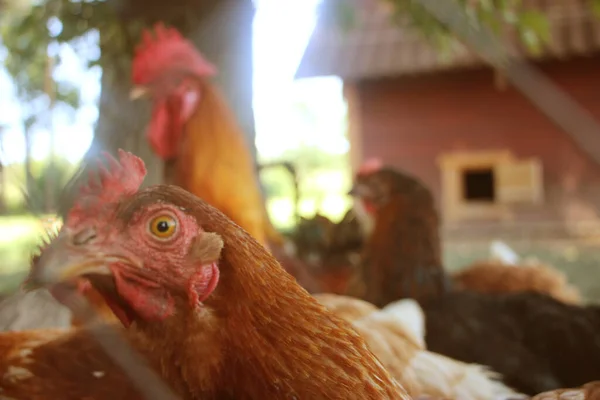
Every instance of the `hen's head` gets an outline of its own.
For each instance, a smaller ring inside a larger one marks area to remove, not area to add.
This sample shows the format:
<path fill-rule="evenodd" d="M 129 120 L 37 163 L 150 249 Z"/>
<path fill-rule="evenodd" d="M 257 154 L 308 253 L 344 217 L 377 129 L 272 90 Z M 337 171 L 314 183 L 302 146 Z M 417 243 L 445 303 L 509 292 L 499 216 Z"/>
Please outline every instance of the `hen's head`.
<path fill-rule="evenodd" d="M 48 284 L 85 279 L 102 295 L 117 317 L 127 326 L 133 321 L 154 321 L 169 317 L 186 306 L 194 310 L 214 291 L 219 278 L 217 263 L 224 243 L 219 235 L 207 231 L 200 225 L 203 211 L 211 209 L 192 195 L 176 187 L 160 186 L 138 191 L 146 171 L 142 160 L 129 153 L 119 150 L 119 160 L 106 156 L 108 166 L 100 169 L 98 179 L 91 179 L 90 184 L 82 189 L 74 207 L 70 211 L 58 236 L 47 245 L 33 262 L 30 280 L 36 283 Z M 202 207 L 191 210 L 195 203 Z"/>
<path fill-rule="evenodd" d="M 374 214 L 380 209 L 388 204 L 399 196 L 408 195 L 427 190 L 418 180 L 385 166 L 378 160 L 369 160 L 360 168 L 356 176 L 354 184 L 349 193 L 359 199 L 368 213 Z"/>
<path fill-rule="evenodd" d="M 143 32 L 142 40 L 137 49 L 132 64 L 132 80 L 135 87 L 130 94 L 133 99 L 148 95 L 153 99 L 154 107 L 148 133 L 150 142 L 155 152 L 165 160 L 175 156 L 178 143 L 184 124 L 192 114 L 200 99 L 200 90 L 199 81 L 216 73 L 215 67 L 202 57 L 199 51 L 175 29 L 165 27 L 161 24 L 157 24 L 153 32 L 149 30 Z"/>

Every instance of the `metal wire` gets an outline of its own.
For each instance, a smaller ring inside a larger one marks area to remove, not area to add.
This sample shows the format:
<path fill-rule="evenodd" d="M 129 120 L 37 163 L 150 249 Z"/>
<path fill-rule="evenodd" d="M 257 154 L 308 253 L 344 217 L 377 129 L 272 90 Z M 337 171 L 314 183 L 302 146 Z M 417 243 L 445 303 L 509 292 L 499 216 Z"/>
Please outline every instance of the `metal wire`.
<path fill-rule="evenodd" d="M 148 400 L 180 400 L 158 374 L 149 367 L 141 355 L 131 347 L 114 327 L 101 322 L 102 320 L 94 309 L 85 298 L 68 288 L 59 286 L 54 289 L 54 294 L 60 297 L 63 303 L 69 307 L 75 317 L 85 322 L 87 328 L 103 349 L 123 370 L 129 377 L 140 393 Z"/>
<path fill-rule="evenodd" d="M 472 25 L 456 1 L 418 0 L 431 14 L 450 27 L 451 30 L 489 63 L 504 72 L 513 85 L 532 101 L 538 108 L 559 126 L 568 132 L 591 157 L 600 163 L 600 127 L 592 116 L 526 61 L 510 58 L 504 46 L 492 32 L 484 27 Z M 113 327 L 97 324 L 99 319 L 96 312 L 83 297 L 64 292 L 65 301 L 76 317 L 89 323 L 90 331 L 104 350 L 123 370 L 146 398 L 152 400 L 174 400 L 178 398 L 156 373 L 150 369 L 144 360 L 120 335 Z"/>

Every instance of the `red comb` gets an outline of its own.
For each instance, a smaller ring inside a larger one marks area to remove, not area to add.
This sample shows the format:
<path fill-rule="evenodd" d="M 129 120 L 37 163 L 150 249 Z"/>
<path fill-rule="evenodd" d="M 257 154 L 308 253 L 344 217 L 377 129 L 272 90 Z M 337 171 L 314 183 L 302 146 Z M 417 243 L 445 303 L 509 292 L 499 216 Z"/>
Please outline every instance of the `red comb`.
<path fill-rule="evenodd" d="M 129 152 L 119 149 L 118 154 L 119 160 L 116 160 L 111 154 L 104 152 L 102 153 L 106 165 L 103 164 L 99 158 L 98 163 L 97 173 L 90 171 L 89 179 L 87 184 L 82 186 L 79 191 L 79 198 L 69 214 L 70 219 L 84 213 L 88 213 L 98 206 L 116 202 L 124 196 L 136 193 L 141 185 L 146 174 L 146 169 L 144 163 L 141 159 Z"/>
<path fill-rule="evenodd" d="M 154 27 L 154 36 L 151 30 L 145 29 L 142 34 L 142 39 L 136 50 L 132 65 L 132 80 L 135 85 L 145 85 L 155 80 L 158 76 L 174 70 L 189 72 L 199 76 L 210 76 L 216 74 L 216 68 L 204 58 L 191 42 L 186 39 L 174 28 L 167 28 L 161 23 L 157 23 Z"/>
<path fill-rule="evenodd" d="M 365 175 L 373 173 L 378 171 L 382 169 L 384 165 L 380 158 L 373 158 L 366 160 L 359 168 L 356 175 Z"/>

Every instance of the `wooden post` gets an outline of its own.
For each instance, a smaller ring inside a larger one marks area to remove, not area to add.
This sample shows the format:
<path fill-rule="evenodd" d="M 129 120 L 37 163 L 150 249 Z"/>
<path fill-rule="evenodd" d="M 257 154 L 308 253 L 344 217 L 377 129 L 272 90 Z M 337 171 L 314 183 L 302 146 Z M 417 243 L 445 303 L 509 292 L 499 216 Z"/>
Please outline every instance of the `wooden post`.
<path fill-rule="evenodd" d="M 346 100 L 348 109 L 348 134 L 350 145 L 350 161 L 352 174 L 355 174 L 363 161 L 363 156 L 362 145 L 363 141 L 362 122 L 362 108 L 360 102 L 359 90 L 356 83 L 348 82 L 345 81 L 343 87 L 343 95 Z"/>
<path fill-rule="evenodd" d="M 218 67 L 218 73 L 215 77 L 215 82 L 223 92 L 241 127 L 246 135 L 247 141 L 250 146 L 255 160 L 256 155 L 254 117 L 252 105 L 253 97 L 253 31 L 252 27 L 255 11 L 253 2 L 249 0 L 221 0 L 201 18 L 201 23 L 187 35 L 197 46 L 206 58 Z"/>
<path fill-rule="evenodd" d="M 55 207 L 56 183 L 55 147 L 55 139 L 53 119 L 53 114 L 56 102 L 56 91 L 54 79 L 52 75 L 54 68 L 54 60 L 52 56 L 48 55 L 46 61 L 46 68 L 44 80 L 44 91 L 48 97 L 49 101 L 48 114 L 48 127 L 50 145 L 48 153 L 47 167 L 44 176 L 44 210 L 47 214 L 53 212 Z"/>

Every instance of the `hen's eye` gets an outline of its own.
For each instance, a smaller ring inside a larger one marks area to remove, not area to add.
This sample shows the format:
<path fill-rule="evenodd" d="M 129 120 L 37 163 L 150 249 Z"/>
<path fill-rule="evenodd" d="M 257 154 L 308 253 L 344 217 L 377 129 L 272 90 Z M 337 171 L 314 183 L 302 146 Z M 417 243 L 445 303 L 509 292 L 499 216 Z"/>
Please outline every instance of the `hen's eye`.
<path fill-rule="evenodd" d="M 152 235 L 156 236 L 157 238 L 164 239 L 170 238 L 176 231 L 177 226 L 177 222 L 175 218 L 169 215 L 162 215 L 152 219 L 150 222 L 149 229 Z"/>

